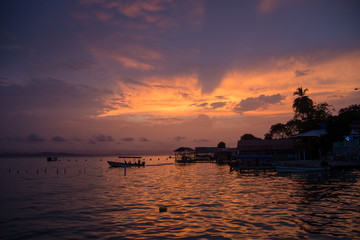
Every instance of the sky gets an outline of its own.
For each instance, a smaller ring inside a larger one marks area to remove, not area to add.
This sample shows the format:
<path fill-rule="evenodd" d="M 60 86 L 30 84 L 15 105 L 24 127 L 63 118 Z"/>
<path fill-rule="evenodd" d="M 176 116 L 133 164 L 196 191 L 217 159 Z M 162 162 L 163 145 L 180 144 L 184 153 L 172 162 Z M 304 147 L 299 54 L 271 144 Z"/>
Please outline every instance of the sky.
<path fill-rule="evenodd" d="M 128 153 L 132 152 L 169 153 L 179 147 L 216 146 L 221 140 L 229 147 L 235 147 L 241 136 L 247 133 L 263 138 L 273 124 L 287 122 L 295 115 L 292 109 L 293 93 L 298 87 L 309 88 L 308 95 L 316 104 L 327 102 L 337 111 L 352 104 L 360 104 L 360 59 L 360 1 L 354 0 L 222 0 L 63 0 L 1 0 L 0 5 L 0 152 L 27 152 L 56 151 L 80 153 Z"/>

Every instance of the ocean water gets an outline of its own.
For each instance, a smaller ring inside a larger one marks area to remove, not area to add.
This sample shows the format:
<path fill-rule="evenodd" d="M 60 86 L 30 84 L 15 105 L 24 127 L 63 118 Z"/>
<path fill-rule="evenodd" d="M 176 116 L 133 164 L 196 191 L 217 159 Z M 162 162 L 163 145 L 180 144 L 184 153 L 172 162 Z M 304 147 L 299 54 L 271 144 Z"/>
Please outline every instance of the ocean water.
<path fill-rule="evenodd" d="M 181 164 L 174 164 L 174 159 L 163 156 L 145 156 L 147 165 L 158 165 L 125 169 L 108 167 L 107 160 L 117 160 L 116 157 L 60 158 L 61 161 L 49 162 L 42 158 L 24 158 L 0 159 L 0 239 L 246 239 L 360 239 L 360 171 L 353 170 L 306 174 L 279 175 L 275 172 L 230 172 L 228 166 L 219 166 L 213 163 Z M 159 212 L 159 207 L 166 207 L 168 212 Z"/>

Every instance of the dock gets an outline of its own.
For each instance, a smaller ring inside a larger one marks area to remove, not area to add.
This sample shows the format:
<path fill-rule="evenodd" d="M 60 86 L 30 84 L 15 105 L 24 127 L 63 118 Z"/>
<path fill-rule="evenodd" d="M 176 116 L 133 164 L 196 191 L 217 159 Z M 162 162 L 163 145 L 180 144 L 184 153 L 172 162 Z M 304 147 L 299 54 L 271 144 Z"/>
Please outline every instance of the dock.
<path fill-rule="evenodd" d="M 310 167 L 318 167 L 322 166 L 322 163 L 326 162 L 331 169 L 349 169 L 353 168 L 357 169 L 360 168 L 360 161 L 349 161 L 343 160 L 345 161 L 331 160 L 326 160 L 315 159 L 311 160 L 292 160 L 282 161 L 278 162 L 278 164 L 288 166 Z"/>

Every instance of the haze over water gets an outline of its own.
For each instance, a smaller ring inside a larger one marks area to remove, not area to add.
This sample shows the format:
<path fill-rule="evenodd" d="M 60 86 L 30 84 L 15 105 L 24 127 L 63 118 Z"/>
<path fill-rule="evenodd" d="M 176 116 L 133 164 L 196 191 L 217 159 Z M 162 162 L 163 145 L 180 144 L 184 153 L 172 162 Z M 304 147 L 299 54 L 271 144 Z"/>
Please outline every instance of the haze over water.
<path fill-rule="evenodd" d="M 115 160 L 115 157 L 63 158 L 57 162 L 48 162 L 42 158 L 0 159 L 0 184 L 1 190 L 0 239 L 196 239 L 323 239 L 352 239 L 360 237 L 360 209 L 359 205 L 360 187 L 359 181 L 360 171 L 355 170 L 308 174 L 279 175 L 274 172 L 243 173 L 229 172 L 229 167 L 210 163 L 179 165 L 149 166 L 142 168 L 127 168 L 125 177 L 123 168 L 108 168 L 107 160 Z M 157 165 L 161 163 L 173 163 L 174 159 L 166 159 L 166 156 L 144 156 L 148 165 Z M 159 205 L 169 208 L 167 212 L 159 213 Z"/>

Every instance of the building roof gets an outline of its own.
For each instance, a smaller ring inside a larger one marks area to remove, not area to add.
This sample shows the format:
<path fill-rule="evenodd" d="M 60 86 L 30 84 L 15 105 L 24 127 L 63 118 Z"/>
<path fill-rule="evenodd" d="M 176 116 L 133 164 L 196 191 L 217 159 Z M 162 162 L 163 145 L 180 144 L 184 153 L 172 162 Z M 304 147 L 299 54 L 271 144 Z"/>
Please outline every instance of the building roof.
<path fill-rule="evenodd" d="M 327 131 L 323 129 L 317 129 L 319 130 L 314 130 L 302 133 L 303 134 L 300 134 L 292 136 L 292 138 L 303 137 L 320 137 L 322 135 L 326 135 L 327 133 Z"/>
<path fill-rule="evenodd" d="M 215 152 L 217 149 L 217 147 L 196 147 L 195 150 L 196 153 L 215 153 Z"/>
<path fill-rule="evenodd" d="M 193 152 L 194 150 L 194 149 L 187 147 L 181 147 L 173 151 L 176 152 Z"/>
<path fill-rule="evenodd" d="M 239 140 L 238 143 L 237 147 L 239 151 L 263 151 L 284 150 L 289 150 L 294 149 L 296 142 L 295 144 L 295 139 L 291 139 L 287 138 L 288 139 L 267 139 L 263 140 L 259 139 L 255 140 Z"/>

